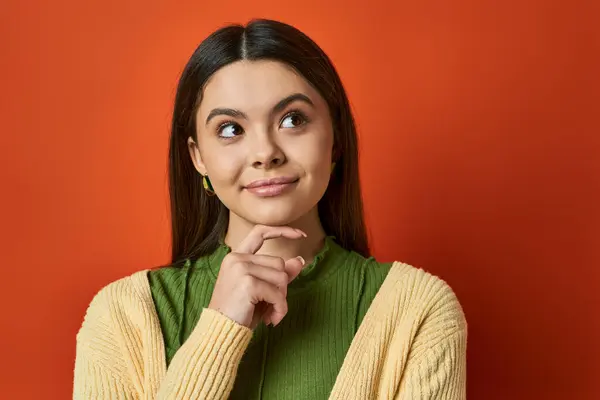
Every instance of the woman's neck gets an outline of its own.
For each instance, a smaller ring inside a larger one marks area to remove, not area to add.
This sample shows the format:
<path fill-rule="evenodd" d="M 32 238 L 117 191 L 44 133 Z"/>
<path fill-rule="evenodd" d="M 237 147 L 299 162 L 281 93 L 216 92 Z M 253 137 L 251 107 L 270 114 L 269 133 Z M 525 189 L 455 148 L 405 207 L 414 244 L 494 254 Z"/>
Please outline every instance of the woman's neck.
<path fill-rule="evenodd" d="M 267 240 L 256 254 L 262 254 L 280 257 L 286 260 L 298 256 L 302 256 L 308 265 L 323 246 L 326 235 L 319 219 L 317 207 L 299 219 L 289 224 L 288 226 L 302 230 L 307 234 L 307 238 L 295 239 L 279 238 Z M 225 243 L 235 251 L 240 242 L 248 235 L 254 224 L 230 212 L 228 230 L 225 239 Z"/>

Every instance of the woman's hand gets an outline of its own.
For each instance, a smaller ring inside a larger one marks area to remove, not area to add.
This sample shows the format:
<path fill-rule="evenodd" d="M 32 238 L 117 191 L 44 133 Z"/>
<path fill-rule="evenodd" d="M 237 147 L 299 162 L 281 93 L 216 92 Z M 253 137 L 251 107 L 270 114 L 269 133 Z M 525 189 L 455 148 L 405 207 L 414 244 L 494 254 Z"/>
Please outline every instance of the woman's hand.
<path fill-rule="evenodd" d="M 222 262 L 210 303 L 208 307 L 217 311 L 240 324 L 254 329 L 262 319 L 267 324 L 271 323 L 275 325 L 279 324 L 288 311 L 287 300 L 287 286 L 301 271 L 305 263 L 302 257 L 296 257 L 286 261 L 279 257 L 255 254 L 262 246 L 265 240 L 282 237 L 290 239 L 298 239 L 307 236 L 303 231 L 289 227 L 275 227 L 260 225 L 256 225 L 238 247 L 227 255 Z"/>

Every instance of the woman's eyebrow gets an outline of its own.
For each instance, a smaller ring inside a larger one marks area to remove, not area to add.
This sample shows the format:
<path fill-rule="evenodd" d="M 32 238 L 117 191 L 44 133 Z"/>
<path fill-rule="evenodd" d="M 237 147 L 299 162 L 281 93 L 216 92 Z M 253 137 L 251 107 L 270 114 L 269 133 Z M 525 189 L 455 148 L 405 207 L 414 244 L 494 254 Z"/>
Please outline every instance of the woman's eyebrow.
<path fill-rule="evenodd" d="M 306 103 L 313 107 L 314 107 L 314 104 L 307 95 L 300 93 L 294 93 L 284 98 L 277 103 L 273 108 L 270 113 L 271 117 L 272 116 L 280 112 L 291 103 L 297 101 L 301 101 Z M 207 117 L 205 124 L 208 125 L 211 120 L 215 117 L 221 115 L 225 115 L 229 116 L 233 118 L 237 118 L 248 119 L 247 115 L 243 112 L 235 109 L 227 108 L 216 108 L 211 110 Z"/>
<path fill-rule="evenodd" d="M 273 108 L 271 112 L 271 116 L 280 112 L 291 103 L 297 101 L 301 101 L 306 103 L 313 107 L 314 107 L 314 104 L 307 95 L 300 93 L 295 93 L 286 97 L 278 102 Z"/>
<path fill-rule="evenodd" d="M 216 108 L 212 110 L 211 110 L 206 120 L 205 125 L 208 125 L 211 120 L 215 117 L 221 115 L 225 115 L 229 116 L 233 118 L 239 118 L 248 119 L 247 115 L 241 111 L 229 108 Z"/>

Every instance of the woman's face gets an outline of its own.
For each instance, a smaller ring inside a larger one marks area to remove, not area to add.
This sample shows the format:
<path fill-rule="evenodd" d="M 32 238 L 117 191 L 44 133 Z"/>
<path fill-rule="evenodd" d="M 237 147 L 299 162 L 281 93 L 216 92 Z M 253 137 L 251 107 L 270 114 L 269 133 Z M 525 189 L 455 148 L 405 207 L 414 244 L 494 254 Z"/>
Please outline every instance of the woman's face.
<path fill-rule="evenodd" d="M 329 182 L 332 162 L 333 138 L 332 123 L 326 102 L 309 83 L 289 66 L 275 61 L 240 61 L 222 68 L 213 75 L 206 84 L 196 117 L 197 145 L 191 137 L 188 141 L 191 155 L 198 172 L 208 176 L 218 197 L 232 213 L 253 224 L 288 225 L 313 210 L 324 194 Z"/>

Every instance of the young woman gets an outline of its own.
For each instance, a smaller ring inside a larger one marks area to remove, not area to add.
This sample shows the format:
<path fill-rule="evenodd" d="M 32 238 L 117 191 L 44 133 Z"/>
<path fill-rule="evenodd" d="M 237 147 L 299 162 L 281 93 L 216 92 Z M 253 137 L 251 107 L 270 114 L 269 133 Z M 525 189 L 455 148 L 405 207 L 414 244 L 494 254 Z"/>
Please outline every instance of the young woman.
<path fill-rule="evenodd" d="M 312 40 L 288 24 L 258 19 L 245 26 L 230 26 L 216 31 L 198 46 L 181 76 L 175 100 L 169 156 L 172 227 L 172 264 L 163 268 L 139 272 L 106 286 L 92 300 L 77 339 L 74 387 L 75 399 L 461 399 L 465 397 L 466 324 L 462 309 L 449 286 L 431 274 L 402 263 L 379 263 L 370 256 L 362 211 L 356 129 L 343 85 L 329 59 Z"/>

